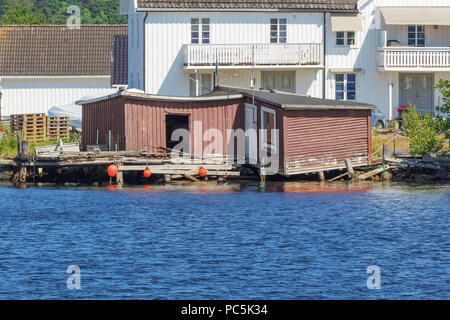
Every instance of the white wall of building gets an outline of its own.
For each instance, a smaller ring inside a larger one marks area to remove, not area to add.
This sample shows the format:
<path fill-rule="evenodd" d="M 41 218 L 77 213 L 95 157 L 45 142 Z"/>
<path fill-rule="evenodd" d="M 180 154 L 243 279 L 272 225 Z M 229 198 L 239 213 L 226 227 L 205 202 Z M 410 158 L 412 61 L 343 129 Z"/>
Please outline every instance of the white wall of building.
<path fill-rule="evenodd" d="M 36 113 L 47 113 L 50 108 L 70 104 L 86 96 L 104 96 L 118 91 L 110 87 L 110 77 L 91 77 L 85 78 L 75 77 L 71 78 L 57 77 L 40 77 L 38 78 L 24 77 L 1 78 L 1 86 L 2 98 L 1 100 L 2 116 L 7 116 L 13 114 Z"/>
<path fill-rule="evenodd" d="M 210 33 L 211 44 L 235 44 L 258 43 L 270 43 L 270 18 L 287 18 L 287 43 L 321 43 L 323 38 L 323 15 L 319 13 L 293 13 L 289 14 L 281 13 L 251 12 L 247 13 L 227 12 L 216 13 L 218 12 L 186 13 L 178 12 L 176 13 L 150 13 L 146 23 L 146 37 L 145 41 L 147 45 L 145 91 L 156 94 L 167 95 L 189 95 L 189 85 L 184 68 L 183 45 L 191 43 L 191 18 L 210 18 Z M 137 81 L 131 81 L 131 87 L 139 87 Z M 140 69 L 134 66 L 134 61 L 130 61 L 130 68 Z M 313 87 L 310 92 L 320 91 Z M 311 87 L 310 83 L 301 85 Z M 136 33 L 129 37 L 138 37 Z M 310 78 L 311 71 L 306 71 Z"/>

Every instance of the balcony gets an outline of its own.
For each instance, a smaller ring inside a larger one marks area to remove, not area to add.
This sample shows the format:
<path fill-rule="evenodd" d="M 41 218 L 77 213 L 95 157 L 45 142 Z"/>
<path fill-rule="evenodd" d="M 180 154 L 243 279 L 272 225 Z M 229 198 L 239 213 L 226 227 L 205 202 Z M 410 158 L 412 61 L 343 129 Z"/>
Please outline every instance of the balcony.
<path fill-rule="evenodd" d="M 229 45 L 203 44 L 189 44 L 183 46 L 184 56 L 184 64 L 186 69 L 206 69 L 215 68 L 216 62 L 221 68 L 240 69 L 251 69 L 253 64 L 256 69 L 261 69 L 273 67 L 284 68 L 319 68 L 323 67 L 323 48 L 322 44 L 316 43 L 308 44 L 233 44 Z"/>
<path fill-rule="evenodd" d="M 450 47 L 386 47 L 378 49 L 378 66 L 381 71 L 426 71 L 430 72 L 437 71 L 450 71 Z"/>

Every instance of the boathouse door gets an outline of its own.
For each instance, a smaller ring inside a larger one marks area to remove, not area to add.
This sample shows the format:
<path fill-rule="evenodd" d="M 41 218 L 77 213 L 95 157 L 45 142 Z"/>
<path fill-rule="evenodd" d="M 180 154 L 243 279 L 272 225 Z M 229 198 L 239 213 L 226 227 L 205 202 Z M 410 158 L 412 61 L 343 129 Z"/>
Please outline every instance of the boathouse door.
<path fill-rule="evenodd" d="M 257 128 L 257 107 L 254 105 L 245 103 L 245 132 L 246 130 L 245 139 L 245 149 L 246 153 L 245 156 L 248 163 L 253 164 L 257 164 L 257 156 L 258 152 L 257 143 L 257 135 L 258 137 Z"/>
<path fill-rule="evenodd" d="M 190 134 L 189 115 L 166 115 L 166 148 L 174 149 L 181 152 L 190 153 Z"/>

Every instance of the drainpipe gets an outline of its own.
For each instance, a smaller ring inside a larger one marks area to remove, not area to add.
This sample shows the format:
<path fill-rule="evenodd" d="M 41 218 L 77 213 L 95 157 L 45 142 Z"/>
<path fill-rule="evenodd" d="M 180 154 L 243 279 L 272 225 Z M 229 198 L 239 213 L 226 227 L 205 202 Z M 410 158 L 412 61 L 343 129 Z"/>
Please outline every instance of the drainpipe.
<path fill-rule="evenodd" d="M 143 73 L 143 91 L 146 92 L 147 92 L 146 87 L 146 23 L 149 13 L 147 12 L 144 19 L 143 28 L 143 67 L 142 65 Z"/>
<path fill-rule="evenodd" d="M 389 76 L 389 120 L 393 120 L 393 80 L 392 73 L 390 73 Z"/>
<path fill-rule="evenodd" d="M 326 26 L 326 12 L 324 12 L 323 15 L 323 30 L 324 28 L 323 35 L 323 61 L 324 67 L 323 72 L 322 87 L 323 85 L 322 92 L 322 98 L 325 99 L 326 97 L 326 38 L 326 31 L 327 33 Z"/>

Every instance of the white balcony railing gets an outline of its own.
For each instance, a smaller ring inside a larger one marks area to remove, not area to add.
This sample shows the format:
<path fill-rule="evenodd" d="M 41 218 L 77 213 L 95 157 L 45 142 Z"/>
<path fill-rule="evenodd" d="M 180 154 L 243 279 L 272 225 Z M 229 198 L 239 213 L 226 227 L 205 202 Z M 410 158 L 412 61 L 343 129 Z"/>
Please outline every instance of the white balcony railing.
<path fill-rule="evenodd" d="M 395 47 L 391 48 L 383 48 L 379 50 L 380 55 L 379 65 L 384 67 L 386 70 L 400 68 L 410 69 L 431 68 L 441 69 L 450 68 L 450 48 L 436 47 Z"/>
<path fill-rule="evenodd" d="M 283 65 L 296 65 L 301 66 L 322 65 L 323 49 L 322 44 L 310 43 L 312 44 L 234 44 L 230 45 L 202 44 L 192 44 L 184 45 L 184 62 L 185 66 L 213 66 L 217 63 L 221 66 L 250 66 L 254 63 L 255 66 Z"/>

